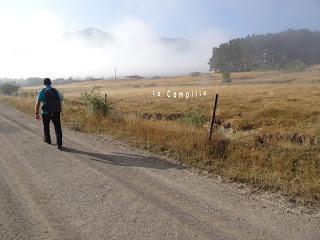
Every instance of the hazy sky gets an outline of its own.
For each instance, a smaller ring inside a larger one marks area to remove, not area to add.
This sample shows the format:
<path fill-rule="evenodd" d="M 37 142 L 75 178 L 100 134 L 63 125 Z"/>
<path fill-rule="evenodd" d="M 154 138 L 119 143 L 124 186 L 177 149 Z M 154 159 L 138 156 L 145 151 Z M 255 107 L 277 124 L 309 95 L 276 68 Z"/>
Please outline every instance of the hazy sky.
<path fill-rule="evenodd" d="M 312 30 L 320 30 L 320 0 L 232 0 L 226 1 L 208 0 L 75 0 L 0 0 L 0 27 L 1 31 L 0 48 L 2 59 L 0 64 L 6 68 L 0 68 L 0 77 L 7 76 L 24 76 L 50 73 L 55 76 L 80 75 L 102 75 L 111 73 L 112 66 L 116 65 L 123 69 L 124 74 L 137 73 L 144 69 L 147 74 L 166 73 L 174 73 L 174 66 L 177 73 L 192 70 L 206 70 L 211 48 L 230 38 L 244 36 L 254 33 L 278 32 L 291 28 L 308 28 Z M 82 29 L 88 27 L 95 27 L 118 36 L 119 43 L 116 48 L 98 52 L 85 49 L 71 49 L 57 40 L 64 32 Z M 193 51 L 181 56 L 164 54 L 162 49 L 154 44 L 151 36 L 185 37 L 197 42 Z M 131 45 L 125 39 L 132 39 L 132 36 L 139 36 L 140 47 L 135 43 Z M 83 57 L 96 59 L 95 65 L 78 59 Z M 44 54 L 52 57 L 47 64 L 43 62 Z M 140 59 L 130 59 L 130 55 L 136 55 L 142 52 Z M 184 59 L 186 63 L 185 68 L 180 67 L 178 62 Z M 152 50 L 154 54 L 152 59 L 148 55 Z M 65 63 L 75 62 L 72 66 Z M 144 62 L 148 59 L 149 65 Z M 170 67 L 164 63 L 170 63 Z M 55 64 L 54 70 L 51 65 Z"/>
<path fill-rule="evenodd" d="M 285 30 L 289 28 L 309 28 L 315 30 L 320 30 L 320 0 L 231 0 L 227 1 L 217 0 L 104 0 L 12 0 L 0 0 L 0 12 L 6 14 L 23 19 L 37 12 L 47 12 L 61 19 L 64 23 L 66 28 L 71 31 L 86 27 L 98 27 L 106 30 L 117 22 L 121 21 L 125 18 L 132 17 L 139 19 L 145 22 L 159 33 L 163 35 L 192 37 L 195 33 L 204 31 L 210 28 L 219 29 L 235 36 L 243 36 L 249 34 L 256 33 L 275 32 Z"/>

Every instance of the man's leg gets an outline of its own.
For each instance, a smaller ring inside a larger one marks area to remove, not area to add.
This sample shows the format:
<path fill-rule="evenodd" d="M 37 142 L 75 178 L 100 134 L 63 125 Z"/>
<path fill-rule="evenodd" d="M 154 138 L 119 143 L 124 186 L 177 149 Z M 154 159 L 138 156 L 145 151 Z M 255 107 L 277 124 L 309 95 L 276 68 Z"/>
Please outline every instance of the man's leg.
<path fill-rule="evenodd" d="M 44 141 L 48 143 L 49 144 L 51 144 L 50 131 L 50 119 L 49 115 L 47 115 L 43 114 L 42 117 L 43 121 L 44 133 Z"/>
<path fill-rule="evenodd" d="M 57 141 L 57 145 L 59 146 L 62 146 L 62 131 L 61 126 L 60 113 L 54 113 L 53 117 L 52 115 L 52 119 L 55 129 L 56 137 Z"/>

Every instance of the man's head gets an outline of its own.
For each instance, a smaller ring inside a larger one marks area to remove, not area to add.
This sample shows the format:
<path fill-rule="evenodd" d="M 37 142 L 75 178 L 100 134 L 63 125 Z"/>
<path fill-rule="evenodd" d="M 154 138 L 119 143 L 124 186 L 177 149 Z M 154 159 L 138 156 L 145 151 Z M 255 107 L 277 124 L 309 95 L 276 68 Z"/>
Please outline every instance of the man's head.
<path fill-rule="evenodd" d="M 43 80 L 43 84 L 46 85 L 51 85 L 51 81 L 50 78 L 46 78 Z"/>

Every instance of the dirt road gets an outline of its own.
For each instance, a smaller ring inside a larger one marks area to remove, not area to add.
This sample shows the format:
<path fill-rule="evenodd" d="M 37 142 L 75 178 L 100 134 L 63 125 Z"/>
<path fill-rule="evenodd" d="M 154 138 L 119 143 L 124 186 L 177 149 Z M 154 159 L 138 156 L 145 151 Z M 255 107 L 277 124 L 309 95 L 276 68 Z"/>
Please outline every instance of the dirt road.
<path fill-rule="evenodd" d="M 222 183 L 217 180 L 198 175 L 177 165 L 156 159 L 132 150 L 120 142 L 108 138 L 96 137 L 69 131 L 64 132 L 65 151 L 61 152 L 53 145 L 48 145 L 42 142 L 42 125 L 31 118 L 0 103 L 0 239 L 28 239 L 32 240 L 41 239 L 151 239 L 155 240 L 160 239 L 320 239 L 320 219 L 318 214 L 306 215 L 297 210 L 291 209 L 260 196 L 252 195 L 233 184 Z"/>

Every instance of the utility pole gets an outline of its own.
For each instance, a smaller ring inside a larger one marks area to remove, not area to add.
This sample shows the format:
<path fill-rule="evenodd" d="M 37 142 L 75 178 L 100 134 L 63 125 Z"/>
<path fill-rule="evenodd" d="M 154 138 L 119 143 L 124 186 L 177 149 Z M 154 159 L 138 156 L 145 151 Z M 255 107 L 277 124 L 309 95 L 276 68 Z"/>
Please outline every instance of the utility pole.
<path fill-rule="evenodd" d="M 114 68 L 114 80 L 118 79 L 117 78 L 117 68 Z"/>

